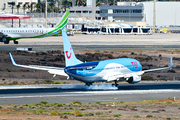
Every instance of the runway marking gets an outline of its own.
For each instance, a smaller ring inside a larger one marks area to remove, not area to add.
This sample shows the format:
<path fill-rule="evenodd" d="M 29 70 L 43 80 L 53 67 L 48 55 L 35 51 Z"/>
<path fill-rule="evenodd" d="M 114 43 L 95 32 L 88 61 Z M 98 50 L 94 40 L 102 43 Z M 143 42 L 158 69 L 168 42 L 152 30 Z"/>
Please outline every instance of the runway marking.
<path fill-rule="evenodd" d="M 61 92 L 61 95 L 39 95 L 23 96 L 4 96 L 0 97 L 0 99 L 15 98 L 34 98 L 49 97 L 61 97 L 76 96 L 85 96 L 100 95 L 113 95 L 120 94 L 118 95 L 125 94 L 144 94 L 159 93 L 171 93 L 175 92 L 176 93 L 180 93 L 180 90 L 177 90 L 169 89 L 167 90 L 130 90 L 126 91 L 128 90 L 124 91 L 126 90 L 120 91 L 82 91 L 78 92 L 80 91 L 76 92 Z"/>
<path fill-rule="evenodd" d="M 172 41 L 155 41 L 158 42 L 174 42 Z"/>
<path fill-rule="evenodd" d="M 45 89 L 50 88 L 56 88 L 60 86 L 61 85 L 54 85 L 48 84 L 50 85 L 23 85 L 9 86 L 10 85 L 6 86 L 2 86 L 1 85 L 0 90 L 15 89 L 32 89 L 35 88 L 33 89 L 38 88 L 47 88 Z"/>

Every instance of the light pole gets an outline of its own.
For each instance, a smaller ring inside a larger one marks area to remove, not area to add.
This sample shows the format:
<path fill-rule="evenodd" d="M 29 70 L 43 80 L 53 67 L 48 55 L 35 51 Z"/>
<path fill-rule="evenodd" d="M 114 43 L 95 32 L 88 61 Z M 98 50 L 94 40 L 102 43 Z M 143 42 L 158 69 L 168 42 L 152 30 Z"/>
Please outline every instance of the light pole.
<path fill-rule="evenodd" d="M 155 24 L 156 20 L 155 22 L 156 16 L 156 11 L 155 6 L 156 0 L 154 0 L 154 4 L 153 15 L 153 29 L 155 33 L 155 26 L 156 22 Z"/>
<path fill-rule="evenodd" d="M 45 20 L 46 18 L 45 22 L 45 26 L 47 29 L 47 0 L 45 0 Z"/>

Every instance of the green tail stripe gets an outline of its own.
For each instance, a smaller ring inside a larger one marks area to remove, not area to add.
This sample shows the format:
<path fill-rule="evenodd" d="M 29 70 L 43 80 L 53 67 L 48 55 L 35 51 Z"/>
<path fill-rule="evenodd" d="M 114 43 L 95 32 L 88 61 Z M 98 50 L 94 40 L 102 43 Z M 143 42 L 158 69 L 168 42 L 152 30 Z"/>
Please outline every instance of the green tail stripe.
<path fill-rule="evenodd" d="M 58 28 L 62 23 L 65 19 L 67 19 L 70 12 L 68 11 L 67 11 L 60 23 L 54 28 Z"/>

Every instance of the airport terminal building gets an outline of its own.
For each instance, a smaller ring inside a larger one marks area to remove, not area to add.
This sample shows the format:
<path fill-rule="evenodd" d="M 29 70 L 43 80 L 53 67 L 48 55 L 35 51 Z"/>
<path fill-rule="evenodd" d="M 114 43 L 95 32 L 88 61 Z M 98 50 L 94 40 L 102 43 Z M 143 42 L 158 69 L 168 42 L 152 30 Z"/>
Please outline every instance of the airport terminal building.
<path fill-rule="evenodd" d="M 109 6 L 105 5 L 97 7 L 72 7 L 69 9 L 70 13 L 74 13 L 70 15 L 73 17 L 78 16 L 80 16 L 90 18 L 94 18 L 98 20 L 107 20 L 112 22 L 113 21 L 131 22 L 138 21 L 143 21 L 144 15 L 144 8 L 142 3 L 128 2 L 118 2 L 119 5 L 115 5 Z"/>
<path fill-rule="evenodd" d="M 147 27 L 148 26 L 153 26 L 153 14 L 154 2 L 152 1 L 134 3 L 136 2 L 117 2 L 117 5 L 107 5 L 103 4 L 99 6 L 95 6 L 94 1 L 96 0 L 87 0 L 87 2 L 88 2 L 86 7 L 80 6 L 81 7 L 76 6 L 73 4 L 72 5 L 69 10 L 71 14 L 70 15 L 71 18 L 77 18 L 84 17 L 90 20 L 91 19 L 104 20 L 112 22 L 117 22 L 115 21 L 122 22 L 146 22 Z M 155 25 L 158 26 L 180 26 L 180 13 L 179 15 L 180 7 L 180 2 L 163 2 L 157 1 L 155 4 Z M 14 2 L 15 2 L 17 6 L 18 4 L 22 6 L 25 4 L 29 4 L 29 5 L 37 3 L 37 0 L 2 0 L 2 2 L 0 2 L 0 11 L 10 12 L 12 11 L 10 5 L 9 7 L 9 3 Z M 17 14 L 17 8 L 14 8 L 14 14 Z M 22 14 L 23 10 L 21 7 L 21 11 Z M 73 2 L 74 3 L 75 0 L 73 0 Z M 44 17 L 44 13 L 42 13 L 43 15 Z M 27 8 L 26 11 L 28 11 Z M 32 16 L 29 14 L 28 14 L 28 15 Z M 36 15 L 31 15 L 34 16 Z"/>
<path fill-rule="evenodd" d="M 180 3 L 179 1 L 163 2 L 165 1 L 159 2 L 160 1 L 156 2 L 155 7 L 155 20 L 156 26 L 163 26 L 161 27 L 170 26 L 180 26 L 180 16 L 179 12 L 180 10 Z M 152 26 L 153 24 L 153 8 L 154 2 L 152 1 L 150 2 L 142 2 L 144 6 L 144 18 L 146 22 L 147 25 Z"/>
<path fill-rule="evenodd" d="M 70 8 L 69 11 L 74 14 L 69 15 L 72 17 L 78 16 L 79 17 L 95 18 L 99 20 L 117 21 L 126 22 L 146 22 L 146 25 L 149 26 L 153 26 L 153 15 L 154 3 L 153 1 L 149 1 L 147 2 L 141 2 L 137 3 L 129 2 L 122 2 L 116 5 L 109 6 L 105 5 L 97 7 L 79 7 L 75 6 Z M 155 22 L 156 26 L 180 26 L 180 14 L 177 13 L 180 11 L 180 2 L 161 2 L 159 1 L 155 3 Z"/>
<path fill-rule="evenodd" d="M 100 8 L 100 17 L 103 17 L 101 18 L 106 19 L 112 21 L 114 20 L 119 21 L 143 21 L 144 15 L 143 10 L 144 12 L 144 8 L 142 3 L 129 3 L 129 2 L 127 3 L 123 2 L 124 4 L 120 6 L 112 5 L 114 6 L 102 6 L 98 7 Z"/>

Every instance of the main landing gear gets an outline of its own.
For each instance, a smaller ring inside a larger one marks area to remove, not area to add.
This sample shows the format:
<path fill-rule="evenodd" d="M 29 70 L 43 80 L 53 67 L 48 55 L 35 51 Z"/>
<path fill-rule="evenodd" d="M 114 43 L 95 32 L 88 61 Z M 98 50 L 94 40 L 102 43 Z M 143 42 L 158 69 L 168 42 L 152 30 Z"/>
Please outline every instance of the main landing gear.
<path fill-rule="evenodd" d="M 89 86 L 93 85 L 91 84 L 93 83 L 87 83 L 84 85 Z"/>
<path fill-rule="evenodd" d="M 5 37 L 7 36 L 3 36 L 2 39 L 2 40 L 4 43 L 5 44 L 9 44 L 9 40 Z"/>
<path fill-rule="evenodd" d="M 113 81 L 116 83 L 111 85 L 114 86 L 118 87 L 119 85 L 118 83 L 117 85 L 117 80 Z"/>
<path fill-rule="evenodd" d="M 4 41 L 4 44 L 9 44 L 10 41 L 7 39 Z M 14 40 L 14 44 L 18 44 L 18 41 Z"/>
<path fill-rule="evenodd" d="M 14 40 L 14 44 L 18 44 L 18 41 Z"/>
<path fill-rule="evenodd" d="M 10 41 L 8 37 L 7 39 L 6 36 L 3 36 L 2 38 L 2 42 L 4 42 L 4 44 L 9 44 Z M 14 40 L 14 44 L 18 44 L 18 41 Z"/>

